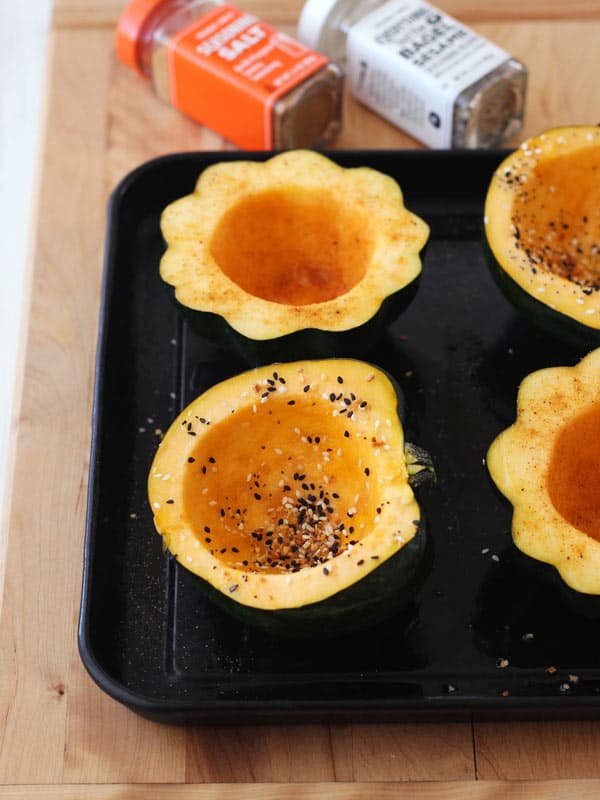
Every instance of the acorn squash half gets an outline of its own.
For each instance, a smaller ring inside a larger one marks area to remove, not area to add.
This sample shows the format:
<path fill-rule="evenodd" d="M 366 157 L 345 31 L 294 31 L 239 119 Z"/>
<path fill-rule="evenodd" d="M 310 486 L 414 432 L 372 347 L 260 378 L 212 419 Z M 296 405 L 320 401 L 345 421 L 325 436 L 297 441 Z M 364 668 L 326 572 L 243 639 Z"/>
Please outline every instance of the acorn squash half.
<path fill-rule="evenodd" d="M 523 380 L 518 393 L 516 422 L 495 439 L 487 454 L 488 470 L 497 486 L 513 505 L 512 536 L 517 547 L 531 557 L 555 566 L 566 583 L 581 593 L 600 595 L 600 349 L 596 349 L 575 366 L 546 368 L 531 374 Z"/>
<path fill-rule="evenodd" d="M 553 129 L 527 141 L 500 164 L 491 181 L 485 202 L 484 225 L 490 266 L 497 283 L 510 301 L 536 325 L 559 338 L 576 345 L 590 348 L 600 344 L 600 127 L 571 126 Z"/>
<path fill-rule="evenodd" d="M 232 161 L 213 164 L 203 171 L 192 194 L 172 202 L 162 213 L 161 229 L 168 247 L 160 262 L 161 278 L 174 289 L 176 299 L 196 328 L 206 334 L 209 313 L 225 321 L 228 329 L 252 342 L 276 343 L 270 351 L 275 359 L 339 353 L 341 333 L 360 329 L 374 319 L 385 300 L 393 295 L 398 303 L 395 313 L 412 299 L 421 269 L 420 253 L 429 235 L 428 225 L 405 208 L 401 189 L 392 178 L 369 167 L 343 168 L 323 155 L 306 149 L 281 153 L 264 162 Z M 296 333 L 309 331 L 311 335 L 300 337 L 300 345 L 294 349 Z M 293 349 L 281 349 L 282 341 Z"/>
<path fill-rule="evenodd" d="M 171 425 L 155 456 L 148 478 L 148 493 L 156 528 L 167 548 L 183 566 L 200 577 L 213 600 L 245 622 L 283 635 L 320 637 L 365 627 L 401 608 L 412 600 L 426 569 L 428 549 L 420 511 L 408 478 L 430 465 L 406 447 L 399 414 L 400 390 L 381 370 L 358 360 L 335 359 L 276 364 L 251 370 L 217 384 L 193 401 Z"/>

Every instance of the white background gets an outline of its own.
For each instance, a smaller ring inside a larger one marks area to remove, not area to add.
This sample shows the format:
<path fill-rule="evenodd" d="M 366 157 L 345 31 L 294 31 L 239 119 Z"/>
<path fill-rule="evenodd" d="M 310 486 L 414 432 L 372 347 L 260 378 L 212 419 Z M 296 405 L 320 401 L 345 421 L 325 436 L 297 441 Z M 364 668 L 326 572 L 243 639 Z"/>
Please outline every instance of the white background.
<path fill-rule="evenodd" d="M 32 242 L 32 214 L 36 188 L 45 88 L 45 80 L 51 0 L 0 0 L 0 30 L 2 34 L 0 53 L 0 272 L 0 470 L 1 503 L 5 502 L 7 467 L 14 413 L 14 390 L 18 348 L 29 256 Z"/>

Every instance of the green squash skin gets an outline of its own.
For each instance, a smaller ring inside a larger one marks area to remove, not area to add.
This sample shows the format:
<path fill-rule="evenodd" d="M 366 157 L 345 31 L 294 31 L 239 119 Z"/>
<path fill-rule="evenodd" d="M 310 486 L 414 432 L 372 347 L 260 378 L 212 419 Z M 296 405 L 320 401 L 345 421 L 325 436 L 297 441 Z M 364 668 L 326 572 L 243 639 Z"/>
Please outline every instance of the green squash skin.
<path fill-rule="evenodd" d="M 487 265 L 497 286 L 509 302 L 526 318 L 543 331 L 559 340 L 578 348 L 590 350 L 600 346 L 600 329 L 591 328 L 560 312 L 553 309 L 528 293 L 513 280 L 502 267 L 490 247 L 484 232 L 483 237 L 483 242 Z"/>
<path fill-rule="evenodd" d="M 412 539 L 386 561 L 358 582 L 319 602 L 296 608 L 273 610 L 257 609 L 237 603 L 214 588 L 203 579 L 199 579 L 208 598 L 241 623 L 270 634 L 288 639 L 317 640 L 363 631 L 376 625 L 406 609 L 414 600 L 417 593 L 425 581 L 432 564 L 432 544 L 422 519 L 419 530 Z M 323 565 L 313 569 L 322 569 Z"/>
<path fill-rule="evenodd" d="M 165 283 L 170 298 L 185 321 L 197 335 L 207 338 L 220 346 L 222 350 L 235 354 L 251 367 L 281 361 L 294 361 L 315 358 L 366 357 L 384 336 L 386 328 L 409 306 L 417 294 L 420 275 L 409 284 L 384 300 L 376 314 L 360 326 L 344 331 L 326 331 L 314 329 L 305 329 L 269 340 L 253 340 L 237 332 L 218 314 L 191 309 L 179 303 L 175 296 L 175 288 Z"/>

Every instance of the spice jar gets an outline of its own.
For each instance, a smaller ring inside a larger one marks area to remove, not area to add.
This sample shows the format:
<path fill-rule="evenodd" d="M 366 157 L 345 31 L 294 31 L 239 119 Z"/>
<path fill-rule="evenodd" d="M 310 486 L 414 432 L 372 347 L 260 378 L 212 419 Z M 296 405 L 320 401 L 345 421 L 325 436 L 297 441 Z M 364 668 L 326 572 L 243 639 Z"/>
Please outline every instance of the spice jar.
<path fill-rule="evenodd" d="M 120 60 L 151 81 L 157 95 L 196 121 L 216 131 L 241 148 L 258 150 L 321 146 L 332 142 L 341 127 L 343 71 L 338 65 L 250 14 L 218 0 L 132 0 L 121 15 L 117 26 L 116 49 Z"/>
<path fill-rule="evenodd" d="M 488 148 L 498 146 L 518 133 L 522 129 L 527 72 L 526 68 L 508 53 L 440 10 L 421 0 L 308 0 L 302 10 L 298 31 L 299 39 L 344 65 L 350 92 L 367 106 L 427 145 L 439 148 Z"/>

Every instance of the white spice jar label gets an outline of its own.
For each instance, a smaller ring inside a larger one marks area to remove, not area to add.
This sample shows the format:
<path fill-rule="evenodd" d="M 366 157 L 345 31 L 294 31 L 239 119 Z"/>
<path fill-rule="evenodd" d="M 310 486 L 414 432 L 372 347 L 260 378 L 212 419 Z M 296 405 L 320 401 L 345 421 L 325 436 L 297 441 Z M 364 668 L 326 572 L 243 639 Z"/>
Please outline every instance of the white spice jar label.
<path fill-rule="evenodd" d="M 508 60 L 511 55 L 438 9 L 420 0 L 390 0 L 352 26 L 348 34 L 347 55 L 347 81 L 353 95 L 388 120 L 431 147 L 448 149 L 452 144 L 454 105 L 460 93 Z"/>

